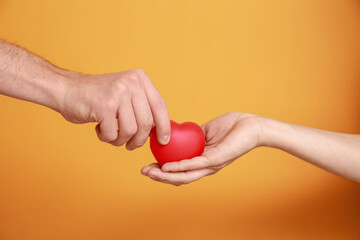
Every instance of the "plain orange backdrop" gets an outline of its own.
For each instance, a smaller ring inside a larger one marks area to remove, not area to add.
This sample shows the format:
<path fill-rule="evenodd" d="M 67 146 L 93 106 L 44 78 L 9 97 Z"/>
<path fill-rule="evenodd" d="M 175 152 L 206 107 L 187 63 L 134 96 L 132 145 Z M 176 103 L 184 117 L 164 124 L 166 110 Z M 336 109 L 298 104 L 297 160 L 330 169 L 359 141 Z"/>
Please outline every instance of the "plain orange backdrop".
<path fill-rule="evenodd" d="M 360 133 L 360 3 L 356 0 L 181 0 L 107 0 L 101 1 L 79 0 L 0 0 L 0 38 L 16 43 L 40 55 L 57 65 L 71 70 L 94 74 L 142 68 L 148 73 L 168 103 L 171 118 L 179 122 L 194 121 L 200 124 L 229 111 L 249 112 L 293 123 L 340 132 Z M 217 174 L 179 188 L 154 182 L 140 175 L 141 167 L 154 161 L 148 144 L 132 153 L 97 141 L 94 124 L 76 125 L 67 122 L 57 113 L 38 105 L 0 96 L 0 240 L 82 239 L 91 240 L 139 239 L 360 239 L 360 185 L 326 172 L 278 150 L 263 148 L 254 150 Z"/>

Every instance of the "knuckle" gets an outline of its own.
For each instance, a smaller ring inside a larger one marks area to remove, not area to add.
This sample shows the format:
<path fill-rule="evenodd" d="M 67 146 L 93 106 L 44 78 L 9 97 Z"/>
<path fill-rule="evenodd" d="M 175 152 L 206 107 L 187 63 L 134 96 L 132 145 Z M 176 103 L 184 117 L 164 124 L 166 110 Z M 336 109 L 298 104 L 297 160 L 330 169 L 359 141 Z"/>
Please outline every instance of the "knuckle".
<path fill-rule="evenodd" d="M 124 74 L 122 79 L 121 80 L 120 82 L 119 80 L 119 85 L 124 85 L 127 89 L 132 85 L 138 81 L 138 76 L 135 72 L 129 71 Z"/>
<path fill-rule="evenodd" d="M 227 116 L 231 117 L 229 118 L 234 118 L 235 119 L 239 117 L 240 115 L 240 113 L 235 111 L 233 111 L 228 113 L 227 112 Z"/>
<path fill-rule="evenodd" d="M 118 147 L 123 146 L 121 144 L 116 141 L 115 142 L 111 142 L 112 145 Z"/>
<path fill-rule="evenodd" d="M 141 88 L 143 86 L 142 79 L 140 78 L 135 78 L 131 80 L 132 81 L 128 83 L 134 88 Z"/>
<path fill-rule="evenodd" d="M 107 92 L 105 96 L 97 103 L 99 105 L 100 109 L 108 110 L 112 110 L 112 111 L 118 108 L 118 105 L 120 101 L 120 96 L 126 96 L 128 95 L 128 91 L 127 87 L 123 84 L 117 84 L 111 88 L 109 92 Z"/>
<path fill-rule="evenodd" d="M 133 143 L 129 143 L 129 141 L 126 145 L 126 149 L 129 151 L 132 151 L 136 149 L 137 148 L 135 144 Z"/>
<path fill-rule="evenodd" d="M 167 107 L 166 101 L 161 97 L 159 98 L 155 101 L 155 107 L 158 108 L 162 109 L 166 109 Z"/>
<path fill-rule="evenodd" d="M 119 147 L 123 145 L 124 145 L 124 141 L 120 138 L 117 139 L 111 142 L 111 144 L 117 147 Z"/>
<path fill-rule="evenodd" d="M 127 149 L 131 151 L 136 149 L 142 146 L 143 146 L 143 144 L 135 143 L 134 144 L 133 142 L 132 147 L 133 148 Z"/>
<path fill-rule="evenodd" d="M 146 123 L 142 126 L 144 130 L 145 129 L 146 131 L 150 131 L 153 127 L 154 124 L 151 122 L 147 122 L 149 123 Z"/>
<path fill-rule="evenodd" d="M 116 81 L 113 85 L 110 93 L 109 96 L 110 97 L 114 99 L 119 99 L 120 96 L 125 97 L 129 95 L 129 88 L 127 84 L 126 84 L 122 81 Z"/>
<path fill-rule="evenodd" d="M 106 110 L 111 111 L 117 108 L 117 100 L 113 97 L 108 97 L 103 103 L 104 106 L 102 107 Z"/>
<path fill-rule="evenodd" d="M 136 71 L 127 71 L 125 75 L 124 74 L 124 79 L 127 80 L 133 81 L 134 80 L 138 78 L 138 75 Z"/>
<path fill-rule="evenodd" d="M 116 140 L 117 138 L 117 136 L 113 135 L 114 136 L 109 136 L 108 141 L 108 142 L 112 142 Z"/>
<path fill-rule="evenodd" d="M 122 135 L 126 137 L 130 137 L 136 134 L 137 132 L 137 127 L 136 125 L 132 125 L 127 127 L 123 130 Z"/>
<path fill-rule="evenodd" d="M 107 142 L 103 136 L 102 135 L 98 135 L 98 139 L 102 142 Z"/>
<path fill-rule="evenodd" d="M 153 119 L 154 118 L 150 115 L 151 116 L 148 116 L 139 124 L 142 129 L 143 130 L 147 131 L 151 130 L 154 124 Z"/>
<path fill-rule="evenodd" d="M 128 89 L 126 85 L 121 82 L 117 82 L 116 84 L 115 91 L 113 91 L 113 94 L 119 95 L 123 95 L 128 93 Z"/>
<path fill-rule="evenodd" d="M 145 136 L 143 137 L 137 141 L 137 146 L 139 147 L 143 146 L 146 142 L 148 138 L 148 136 Z"/>
<path fill-rule="evenodd" d="M 146 139 L 144 140 L 138 140 L 131 143 L 131 144 L 132 149 L 130 150 L 132 150 L 136 148 L 138 148 L 144 145 L 146 141 Z"/>
<path fill-rule="evenodd" d="M 146 74 L 145 73 L 145 71 L 143 69 L 139 68 L 135 68 L 134 70 L 133 68 L 133 71 L 140 75 Z"/>
<path fill-rule="evenodd" d="M 240 112 L 233 111 L 231 112 L 230 112 L 227 114 L 234 115 L 238 115 L 239 113 Z"/>
<path fill-rule="evenodd" d="M 112 142 L 117 139 L 116 138 L 116 137 L 109 135 L 101 135 L 103 136 L 99 137 L 100 140 L 107 143 Z"/>
<path fill-rule="evenodd" d="M 137 126 L 133 126 L 135 127 L 129 127 L 128 130 L 128 134 L 131 135 L 135 135 L 137 132 Z"/>
<path fill-rule="evenodd" d="M 143 87 L 143 83 L 141 79 L 137 78 L 132 78 L 134 79 L 129 79 L 127 82 L 127 83 L 131 89 L 141 89 Z"/>
<path fill-rule="evenodd" d="M 125 83 L 127 83 L 129 85 L 139 87 L 143 86 L 143 77 L 145 73 L 143 70 L 139 69 L 133 69 L 135 70 L 128 71 L 125 76 L 124 79 Z"/>

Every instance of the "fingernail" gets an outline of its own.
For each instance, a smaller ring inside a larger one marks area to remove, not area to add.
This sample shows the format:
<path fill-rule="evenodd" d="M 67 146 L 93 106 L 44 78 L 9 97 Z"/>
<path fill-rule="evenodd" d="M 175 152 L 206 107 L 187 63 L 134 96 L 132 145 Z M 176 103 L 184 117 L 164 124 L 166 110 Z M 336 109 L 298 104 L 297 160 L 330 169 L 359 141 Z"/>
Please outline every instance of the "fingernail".
<path fill-rule="evenodd" d="M 167 135 L 161 138 L 162 145 L 163 144 L 164 145 L 168 144 L 170 140 L 170 136 L 168 135 Z"/>

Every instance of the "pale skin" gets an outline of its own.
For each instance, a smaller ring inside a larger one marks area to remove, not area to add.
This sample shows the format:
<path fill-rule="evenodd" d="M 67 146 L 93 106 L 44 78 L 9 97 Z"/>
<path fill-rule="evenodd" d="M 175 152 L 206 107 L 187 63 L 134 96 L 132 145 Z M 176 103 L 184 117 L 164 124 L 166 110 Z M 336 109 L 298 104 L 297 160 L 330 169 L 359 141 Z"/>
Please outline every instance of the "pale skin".
<path fill-rule="evenodd" d="M 98 138 L 102 141 L 118 146 L 126 145 L 127 150 L 132 150 L 142 146 L 146 141 L 153 126 L 156 125 L 159 130 L 157 134 L 158 140 L 161 144 L 167 144 L 170 136 L 170 121 L 165 101 L 145 72 L 139 69 L 98 75 L 88 75 L 64 70 L 21 48 L 0 40 L 0 94 L 32 102 L 46 106 L 62 114 L 66 120 L 78 124 L 92 122 L 98 123 L 95 128 Z"/>
<path fill-rule="evenodd" d="M 120 147 L 125 144 L 128 150 L 132 150 L 142 146 L 146 141 L 153 126 L 157 125 L 157 138 L 160 143 L 167 144 L 170 139 L 170 122 L 166 103 L 144 71 L 137 69 L 120 72 L 97 75 L 82 74 L 64 70 L 21 48 L 0 40 L 0 94 L 32 102 L 46 106 L 62 114 L 64 118 L 73 123 L 79 123 L 97 122 L 96 132 L 100 140 Z M 254 148 L 263 146 L 276 148 L 287 152 L 326 170 L 360 183 L 360 135 L 337 133 L 290 124 L 250 114 L 233 112 L 218 117 L 202 126 L 206 137 L 206 145 L 204 153 L 199 157 L 166 164 L 161 167 L 155 163 L 143 168 L 141 173 L 155 180 L 177 186 L 192 182 L 201 178 L 215 173 Z"/>
<path fill-rule="evenodd" d="M 287 123 L 251 114 L 245 113 L 232 112 L 216 118 L 206 123 L 202 127 L 206 137 L 206 145 L 204 153 L 200 156 L 192 159 L 186 159 L 178 162 L 166 163 L 161 167 L 155 163 L 148 165 L 141 170 L 142 174 L 149 177 L 153 180 L 178 186 L 192 182 L 206 176 L 214 174 L 240 157 L 255 148 L 264 146 L 282 150 L 328 171 L 339 175 L 354 181 L 360 183 L 360 135 L 339 133 L 316 129 Z"/>

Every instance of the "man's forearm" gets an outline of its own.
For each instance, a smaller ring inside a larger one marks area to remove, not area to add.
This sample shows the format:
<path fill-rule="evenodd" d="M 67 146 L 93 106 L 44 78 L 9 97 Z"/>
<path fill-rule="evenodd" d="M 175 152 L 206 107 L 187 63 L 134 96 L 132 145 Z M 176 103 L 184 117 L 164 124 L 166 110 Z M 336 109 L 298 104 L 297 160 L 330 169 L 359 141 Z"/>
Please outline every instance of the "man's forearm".
<path fill-rule="evenodd" d="M 56 67 L 48 62 L 33 54 L 19 47 L 0 40 L 0 93 L 8 96 L 40 104 L 51 108 L 57 111 L 60 111 L 63 97 L 72 74 Z"/>
<path fill-rule="evenodd" d="M 264 119 L 264 145 L 266 146 L 278 148 L 324 169 L 351 179 L 360 182 L 360 135 L 338 133 L 306 127 L 286 123 L 270 119 Z"/>

